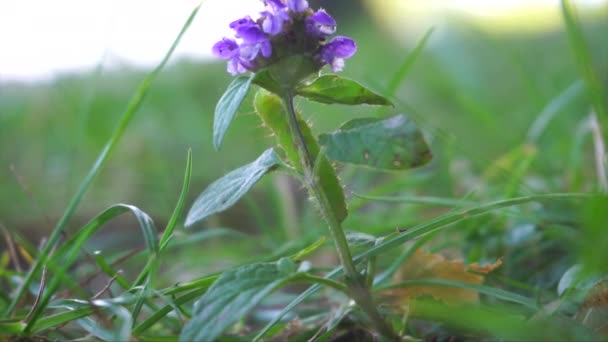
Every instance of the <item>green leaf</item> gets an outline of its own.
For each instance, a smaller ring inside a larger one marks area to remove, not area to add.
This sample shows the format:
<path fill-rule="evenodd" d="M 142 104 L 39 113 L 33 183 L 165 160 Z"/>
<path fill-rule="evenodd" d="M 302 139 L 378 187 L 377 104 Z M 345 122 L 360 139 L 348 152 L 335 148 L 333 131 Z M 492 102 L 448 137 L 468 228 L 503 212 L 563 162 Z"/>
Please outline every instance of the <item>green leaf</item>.
<path fill-rule="evenodd" d="M 15 335 L 16 335 L 20 334 L 23 330 L 26 324 L 20 321 L 0 321 L 0 336 Z"/>
<path fill-rule="evenodd" d="M 362 104 L 377 105 L 393 105 L 390 101 L 384 97 L 375 93 L 356 82 L 352 80 L 340 77 L 336 75 L 326 75 L 315 79 L 312 83 L 301 86 L 296 89 L 296 94 L 317 102 L 329 104 L 335 104 L 358 105 Z"/>
<path fill-rule="evenodd" d="M 255 75 L 249 76 L 240 76 L 234 79 L 218 102 L 216 107 L 214 117 L 213 140 L 214 146 L 217 151 L 220 148 L 222 141 L 229 126 L 233 120 L 239 108 L 247 94 L 254 76 Z"/>
<path fill-rule="evenodd" d="M 348 122 L 335 132 L 320 135 L 319 141 L 326 149 L 326 155 L 332 160 L 359 165 L 364 165 L 379 169 L 392 170 L 403 170 L 423 165 L 431 159 L 431 153 L 421 133 L 413 121 L 400 114 L 386 119 L 356 119 Z"/>
<path fill-rule="evenodd" d="M 269 264 L 255 264 L 243 266 L 223 273 L 196 305 L 193 311 L 193 317 L 185 326 L 180 337 L 181 341 L 214 341 L 227 329 L 256 306 L 259 302 L 273 291 L 288 282 L 292 275 L 284 275 L 274 262 Z"/>
<path fill-rule="evenodd" d="M 281 162 L 273 149 L 268 149 L 256 160 L 251 163 L 232 171 L 210 185 L 195 201 L 186 218 L 185 226 L 190 226 L 195 223 L 206 218 L 210 215 L 227 209 L 236 203 L 242 196 L 246 194 L 255 183 L 270 170 Z"/>
<path fill-rule="evenodd" d="M 256 111 L 266 126 L 270 129 L 277 140 L 278 144 L 285 153 L 287 160 L 301 173 L 303 172 L 299 155 L 293 143 L 287 119 L 287 113 L 282 105 L 279 97 L 261 89 L 256 95 L 254 102 L 254 106 Z M 302 119 L 299 113 L 296 113 L 301 131 L 306 143 L 308 150 L 314 160 L 319 159 L 317 168 L 320 186 L 325 190 L 332 207 L 332 209 L 338 220 L 343 221 L 347 215 L 347 209 L 343 191 L 333 167 L 329 161 L 325 156 L 318 158 L 320 151 L 319 145 L 314 137 L 310 128 L 306 122 Z"/>
<path fill-rule="evenodd" d="M 274 80 L 271 75 L 269 70 L 265 69 L 256 73 L 253 79 L 253 83 L 275 94 L 280 95 L 281 91 L 281 87 L 279 83 Z"/>

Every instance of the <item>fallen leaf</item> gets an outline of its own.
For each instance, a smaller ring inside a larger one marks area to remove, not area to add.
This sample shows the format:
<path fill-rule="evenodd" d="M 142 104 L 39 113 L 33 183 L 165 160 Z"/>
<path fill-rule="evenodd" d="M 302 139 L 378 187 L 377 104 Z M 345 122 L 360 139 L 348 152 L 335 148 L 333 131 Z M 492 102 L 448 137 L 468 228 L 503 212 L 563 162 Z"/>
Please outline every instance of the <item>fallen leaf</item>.
<path fill-rule="evenodd" d="M 461 282 L 470 284 L 479 285 L 483 283 L 486 274 L 493 271 L 502 265 L 502 260 L 498 259 L 495 263 L 481 266 L 477 264 L 466 265 L 461 261 L 451 261 L 439 254 L 428 253 L 418 249 L 411 257 L 400 269 L 393 278 L 393 283 L 397 283 L 419 280 L 440 279 Z M 423 296 L 430 296 L 447 304 L 468 303 L 477 303 L 479 299 L 479 292 L 472 290 L 446 286 L 432 286 L 412 286 L 384 291 L 383 294 L 395 298 L 400 305 L 407 305 L 410 300 Z"/>

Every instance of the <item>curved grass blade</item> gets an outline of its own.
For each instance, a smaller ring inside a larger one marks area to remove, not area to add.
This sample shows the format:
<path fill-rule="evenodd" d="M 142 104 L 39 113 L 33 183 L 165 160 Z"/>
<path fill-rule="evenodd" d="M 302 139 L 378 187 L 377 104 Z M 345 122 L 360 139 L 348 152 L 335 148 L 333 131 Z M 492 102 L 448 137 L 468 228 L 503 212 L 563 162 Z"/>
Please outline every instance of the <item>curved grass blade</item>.
<path fill-rule="evenodd" d="M 430 233 L 422 237 L 415 242 L 411 247 L 407 249 L 381 274 L 374 280 L 374 285 L 378 285 L 384 282 L 389 280 L 410 257 L 420 248 L 428 242 L 437 235 L 440 231 L 435 231 L 437 232 Z"/>
<path fill-rule="evenodd" d="M 434 27 L 431 27 L 417 44 L 413 51 L 409 53 L 391 79 L 387 87 L 387 95 L 389 98 L 395 95 L 397 90 L 406 77 L 410 71 L 412 67 L 423 51 L 426 46 L 429 39 L 434 31 Z"/>
<path fill-rule="evenodd" d="M 39 334 L 47 330 L 58 326 L 62 326 L 69 323 L 85 317 L 89 316 L 95 312 L 95 309 L 91 306 L 84 306 L 71 310 L 62 312 L 45 317 L 39 319 L 35 325 L 31 330 L 31 334 Z"/>
<path fill-rule="evenodd" d="M 158 310 L 132 330 L 132 334 L 136 336 L 140 335 L 161 320 L 175 309 L 174 306 L 179 306 L 199 298 L 206 293 L 210 284 L 206 287 L 202 287 L 187 293 L 173 300 L 172 305 L 168 304 Z"/>
<path fill-rule="evenodd" d="M 91 318 L 91 316 L 87 316 L 77 321 L 78 324 L 85 330 L 94 336 L 105 341 L 129 341 L 131 335 L 132 319 L 131 313 L 126 308 L 104 301 L 97 300 L 93 302 L 96 310 L 103 309 L 109 311 L 114 318 L 111 322 L 119 322 L 118 324 L 108 329 L 98 322 Z"/>
<path fill-rule="evenodd" d="M 12 320 L 10 321 L 0 321 L 0 336 L 12 336 L 19 335 L 23 330 L 25 326 L 25 324 L 19 320 L 15 321 L 16 320 Z"/>
<path fill-rule="evenodd" d="M 38 322 L 32 330 L 32 334 L 38 334 L 46 330 L 76 321 L 85 330 L 91 334 L 103 340 L 110 341 L 128 341 L 130 337 L 132 321 L 131 315 L 127 309 L 122 306 L 121 300 L 94 300 L 90 301 L 78 300 L 60 300 L 52 306 L 55 309 L 68 309 L 66 311 L 46 317 L 38 321 Z M 100 309 L 109 310 L 112 316 L 119 318 L 120 324 L 110 329 L 103 327 L 90 317 L 94 313 L 99 311 Z"/>
<path fill-rule="evenodd" d="M 471 305 L 463 305 L 456 307 L 447 306 L 435 301 L 425 300 L 417 300 L 413 305 L 413 318 L 419 318 L 442 322 L 449 326 L 454 327 L 464 332 L 470 331 L 492 336 L 491 339 L 509 341 L 583 341 L 602 340 L 597 336 L 593 337 L 592 333 L 573 320 L 560 319 L 553 317 L 549 320 L 538 320 L 525 318 L 525 313 L 516 313 L 511 306 L 502 306 L 495 303 L 491 306 Z"/>
<path fill-rule="evenodd" d="M 74 263 L 79 255 L 84 244 L 106 223 L 114 218 L 130 211 L 136 218 L 142 230 L 151 259 L 158 255 L 158 244 L 156 238 L 156 230 L 150 217 L 145 213 L 136 207 L 122 204 L 118 204 L 107 209 L 94 218 L 74 235 L 71 239 L 66 242 L 53 258 L 53 261 L 59 266 L 56 272 L 50 281 L 44 293 L 37 306 L 32 312 L 31 317 L 24 331 L 29 332 L 35 324 L 37 320 L 41 315 L 60 284 L 63 276 Z"/>
<path fill-rule="evenodd" d="M 599 117 L 602 127 L 608 127 L 608 104 L 607 93 L 598 76 L 598 72 L 594 67 L 589 47 L 585 39 L 580 22 L 576 15 L 573 7 L 569 0 L 561 0 L 561 8 L 570 44 L 578 65 L 582 77 L 585 83 L 592 104 Z M 608 136 L 608 133 L 604 132 L 604 137 Z"/>
<path fill-rule="evenodd" d="M 548 194 L 526 196 L 493 202 L 472 208 L 464 209 L 455 212 L 442 215 L 430 221 L 418 225 L 401 233 L 397 233 L 392 237 L 388 237 L 383 241 L 357 256 L 356 260 L 376 255 L 401 245 L 406 242 L 432 232 L 447 228 L 459 222 L 475 217 L 487 214 L 495 210 L 517 205 L 533 202 L 575 199 L 592 199 L 595 195 L 582 193 L 554 193 Z"/>
<path fill-rule="evenodd" d="M 581 80 L 577 80 L 550 101 L 537 116 L 535 120 L 530 127 L 527 136 L 527 140 L 532 143 L 537 143 L 539 139 L 546 129 L 549 124 L 556 116 L 563 109 L 569 104 L 582 95 L 584 91 L 584 84 Z"/>
<path fill-rule="evenodd" d="M 423 279 L 419 280 L 411 280 L 374 288 L 374 291 L 379 291 L 402 288 L 424 286 L 439 286 L 452 287 L 470 290 L 489 296 L 499 299 L 523 305 L 533 310 L 537 310 L 540 308 L 535 301 L 524 296 L 500 289 L 487 286 L 449 280 L 443 279 Z"/>
<path fill-rule="evenodd" d="M 473 201 L 457 199 L 434 197 L 406 196 L 395 197 L 393 196 L 372 196 L 353 193 L 353 196 L 359 198 L 371 201 L 382 202 L 396 203 L 411 204 L 415 204 L 430 205 L 452 207 L 465 207 L 474 205 L 479 203 Z"/>
<path fill-rule="evenodd" d="M 188 29 L 193 21 L 200 7 L 200 3 L 192 12 L 169 49 L 162 60 L 150 74 L 145 78 L 137 91 L 130 101 L 117 126 L 111 137 L 98 157 L 76 193 L 70 201 L 66 209 L 31 268 L 26 277 L 21 283 L 7 309 L 5 314 L 9 315 L 13 313 L 24 294 L 36 275 L 41 271 L 51 251 L 55 246 L 59 240 L 64 229 L 69 220 L 77 208 L 84 195 L 97 175 L 108 159 L 111 153 L 121 138 L 133 117 L 140 107 L 152 83 L 169 60 L 184 34 Z"/>
<path fill-rule="evenodd" d="M 188 151 L 184 179 L 180 195 L 175 208 L 159 241 L 159 252 L 162 252 L 167 246 L 171 239 L 178 220 L 183 211 L 184 206 L 186 201 L 191 177 L 192 165 L 192 152 L 190 148 Z M 133 287 L 141 285 L 151 268 L 153 269 L 157 269 L 157 265 L 152 265 L 152 260 L 150 260 L 143 269 L 138 277 L 133 283 Z"/>

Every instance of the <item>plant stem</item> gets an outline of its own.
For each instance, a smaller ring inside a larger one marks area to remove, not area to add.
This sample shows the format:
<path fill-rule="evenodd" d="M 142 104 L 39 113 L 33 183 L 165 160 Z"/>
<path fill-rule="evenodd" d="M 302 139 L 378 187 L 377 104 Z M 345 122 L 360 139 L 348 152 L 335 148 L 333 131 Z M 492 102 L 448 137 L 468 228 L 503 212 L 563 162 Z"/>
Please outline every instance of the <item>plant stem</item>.
<path fill-rule="evenodd" d="M 304 176 L 304 182 L 310 194 L 314 197 L 318 204 L 322 215 L 328 225 L 329 230 L 336 247 L 340 262 L 344 269 L 347 280 L 346 284 L 350 291 L 351 296 L 355 301 L 369 317 L 380 333 L 395 340 L 399 339 L 388 323 L 385 321 L 377 310 L 367 283 L 356 270 L 347 240 L 340 222 L 333 211 L 331 204 L 324 189 L 320 185 L 317 177 L 315 173 L 315 157 L 311 154 L 301 130 L 293 103 L 294 93 L 292 89 L 286 89 L 283 98 L 285 103 L 288 115 L 288 122 L 290 129 L 293 142 L 297 150 L 299 155 Z"/>

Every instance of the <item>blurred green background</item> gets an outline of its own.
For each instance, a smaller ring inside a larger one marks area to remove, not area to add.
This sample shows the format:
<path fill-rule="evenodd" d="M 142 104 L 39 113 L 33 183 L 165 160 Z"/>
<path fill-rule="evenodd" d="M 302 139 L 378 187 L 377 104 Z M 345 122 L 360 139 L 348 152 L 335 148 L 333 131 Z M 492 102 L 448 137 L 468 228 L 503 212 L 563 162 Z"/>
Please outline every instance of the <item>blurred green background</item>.
<path fill-rule="evenodd" d="M 384 173 L 341 166 L 342 179 L 351 200 L 351 216 L 347 222 L 347 229 L 382 235 L 439 212 L 443 209 L 407 205 L 363 204 L 350 193 L 405 194 L 462 198 L 468 196 L 481 201 L 524 194 L 594 190 L 596 182 L 592 137 L 586 127 L 591 109 L 582 89 L 576 65 L 558 9 L 521 11 L 515 14 L 498 9 L 494 17 L 481 17 L 456 11 L 431 11 L 440 2 L 393 1 L 319 1 L 340 22 L 338 33 L 356 38 L 359 48 L 357 55 L 348 61 L 343 75 L 357 80 L 383 94 L 391 79 L 426 31 L 434 26 L 432 38 L 395 94 L 396 111 L 406 113 L 420 125 L 432 145 L 435 157 L 430 165 L 405 173 Z M 111 133 L 124 108 L 148 70 L 124 67 L 107 69 L 102 66 L 84 73 L 63 73 L 47 81 L 22 83 L 14 81 L 0 83 L 0 222 L 10 230 L 19 232 L 35 243 L 53 227 Z M 171 212 L 179 194 L 188 149 L 192 147 L 194 164 L 189 204 L 213 180 L 256 157 L 273 142 L 255 115 L 248 99 L 230 130 L 220 153 L 213 150 L 211 140 L 214 106 L 231 79 L 222 61 L 205 62 L 181 58 L 163 70 L 122 141 L 84 199 L 70 227 L 75 229 L 112 203 L 130 203 L 144 209 L 161 228 Z M 301 188 L 282 177 L 262 181 L 239 205 L 194 228 L 225 227 L 252 234 L 262 234 L 278 245 L 297 236 L 317 236 L 323 229 Z M 608 80 L 608 5 L 578 11 L 601 80 Z M 355 117 L 379 114 L 375 107 L 322 106 L 301 100 L 297 102 L 317 133 L 335 129 L 340 123 Z M 138 235 L 126 233 L 139 229 L 129 219 L 116 223 L 94 242 L 97 248 L 118 249 L 140 243 Z M 246 249 L 260 249 L 254 242 L 250 247 L 226 244 L 210 247 L 220 255 L 236 248 L 244 258 Z M 479 241 L 488 241 L 496 232 L 483 233 L 493 223 L 476 221 Z M 555 208 L 553 215 L 566 215 L 568 208 Z M 487 252 L 470 250 L 472 260 Z M 269 242 L 268 252 L 276 246 Z"/>

